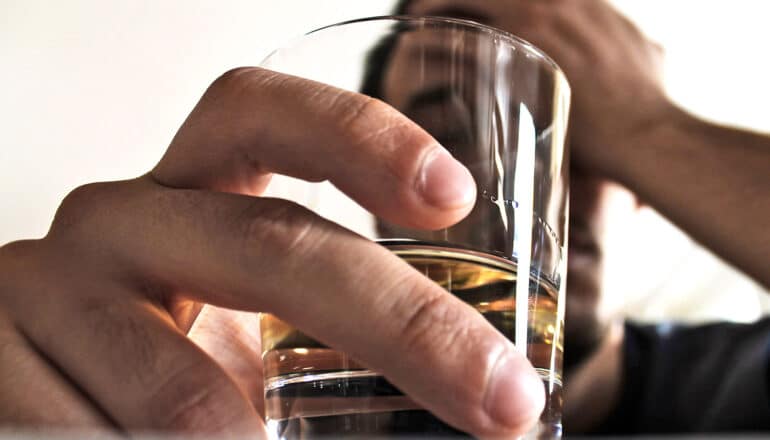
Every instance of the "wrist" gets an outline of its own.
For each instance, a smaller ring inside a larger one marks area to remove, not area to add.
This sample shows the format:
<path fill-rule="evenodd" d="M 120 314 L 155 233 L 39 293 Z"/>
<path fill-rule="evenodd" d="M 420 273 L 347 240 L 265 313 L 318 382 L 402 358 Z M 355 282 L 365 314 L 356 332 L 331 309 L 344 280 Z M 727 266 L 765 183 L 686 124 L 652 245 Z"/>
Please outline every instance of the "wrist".
<path fill-rule="evenodd" d="M 666 102 L 661 104 L 655 111 L 649 112 L 648 116 L 642 120 L 630 134 L 626 144 L 627 149 L 643 152 L 655 150 L 659 148 L 671 145 L 673 140 L 685 134 L 696 119 L 690 114 L 680 107 L 667 99 Z"/>
<path fill-rule="evenodd" d="M 690 127 L 696 120 L 693 116 L 666 98 L 656 106 L 648 106 L 646 110 L 632 122 L 628 124 L 609 140 L 596 159 L 595 168 L 599 173 L 628 186 L 632 186 L 634 177 L 640 169 L 648 170 L 658 161 L 664 158 L 674 146 L 683 144 L 677 140 L 686 137 Z"/>

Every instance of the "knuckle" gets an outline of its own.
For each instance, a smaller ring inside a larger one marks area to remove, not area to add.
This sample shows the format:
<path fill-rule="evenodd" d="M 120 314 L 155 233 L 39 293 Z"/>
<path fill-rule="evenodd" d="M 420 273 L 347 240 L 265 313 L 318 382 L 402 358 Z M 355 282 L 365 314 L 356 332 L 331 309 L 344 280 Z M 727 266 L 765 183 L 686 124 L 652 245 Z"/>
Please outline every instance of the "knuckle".
<path fill-rule="evenodd" d="M 338 115 L 338 119 L 342 127 L 357 128 L 363 127 L 367 129 L 374 125 L 383 115 L 387 115 L 390 107 L 382 101 L 365 95 L 350 94 L 349 92 L 339 91 L 330 96 L 330 101 L 329 105 L 334 114 Z"/>
<path fill-rule="evenodd" d="M 463 338 L 468 328 L 464 319 L 463 311 L 448 297 L 448 293 L 432 288 L 430 292 L 424 292 L 420 296 L 413 293 L 406 299 L 408 310 L 401 316 L 405 317 L 403 326 L 400 333 L 405 347 L 412 352 L 435 353 L 444 353 L 451 348 L 454 342 L 459 338 Z"/>
<path fill-rule="evenodd" d="M 159 216 L 153 220 L 158 222 L 162 221 L 162 216 L 169 212 L 174 212 L 184 216 L 190 216 L 201 215 L 202 207 L 201 199 L 197 190 L 193 189 L 181 189 L 159 188 L 159 189 L 143 193 L 137 204 L 137 208 L 150 206 L 156 208 L 147 214 Z"/>
<path fill-rule="evenodd" d="M 361 95 L 352 98 L 346 94 L 340 93 L 332 104 L 334 113 L 340 116 L 337 119 L 340 128 L 355 146 L 361 146 L 377 144 L 378 148 L 385 148 L 389 145 L 398 146 L 397 138 L 404 132 L 408 133 L 409 129 L 414 130 L 418 127 L 389 105 L 377 99 Z"/>
<path fill-rule="evenodd" d="M 215 79 L 209 88 L 209 90 L 237 90 L 242 88 L 244 84 L 250 82 L 250 78 L 256 69 L 248 67 L 239 67 L 228 70 Z"/>
<path fill-rule="evenodd" d="M 328 234 L 327 228 L 320 222 L 316 218 L 312 212 L 301 206 L 291 202 L 275 199 L 264 198 L 252 202 L 246 209 L 240 217 L 242 235 L 243 253 L 248 256 L 255 256 L 255 251 L 261 260 L 267 257 L 276 261 L 285 261 L 312 253 L 324 241 Z"/>
<path fill-rule="evenodd" d="M 338 97 L 334 104 L 337 109 L 332 111 L 336 116 L 337 129 L 350 147 L 346 152 L 349 156 L 357 155 L 364 160 L 371 161 L 372 156 L 376 157 L 383 173 L 409 182 L 427 151 L 436 147 L 436 142 L 426 131 L 386 103 L 377 99 L 356 94 L 356 98 Z"/>
<path fill-rule="evenodd" d="M 49 235 L 57 235 L 66 233 L 82 231 L 91 225 L 91 221 L 105 206 L 104 202 L 109 193 L 110 183 L 91 183 L 78 187 L 66 195 L 56 212 Z"/>
<path fill-rule="evenodd" d="M 276 72 L 256 67 L 238 67 L 227 71 L 214 80 L 204 95 L 204 98 L 212 99 L 217 99 L 224 96 L 229 97 L 241 95 L 245 90 L 250 90 L 254 87 L 265 86 L 278 81 L 283 78 L 287 78 L 287 76 Z"/>

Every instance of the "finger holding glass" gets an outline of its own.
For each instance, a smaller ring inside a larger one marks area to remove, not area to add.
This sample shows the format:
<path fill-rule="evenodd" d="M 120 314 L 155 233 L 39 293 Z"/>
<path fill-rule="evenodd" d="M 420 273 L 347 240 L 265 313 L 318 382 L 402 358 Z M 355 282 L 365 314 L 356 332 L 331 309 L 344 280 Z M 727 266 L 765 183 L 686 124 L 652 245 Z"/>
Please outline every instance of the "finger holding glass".
<path fill-rule="evenodd" d="M 527 355 L 546 387 L 547 401 L 538 426 L 529 436 L 548 439 L 560 435 L 562 339 L 568 168 L 563 149 L 570 90 L 559 68 L 539 50 L 509 34 L 485 26 L 451 19 L 363 19 L 324 28 L 274 53 L 264 62 L 265 67 L 365 93 L 383 100 L 425 129 L 471 172 L 476 185 L 476 199 L 472 211 L 458 223 L 442 229 L 411 227 L 367 211 L 326 184 L 307 189 L 299 201 L 316 213 L 376 241 L 475 310 Z M 462 435 L 450 416 L 432 407 L 418 395 L 404 396 L 395 377 L 370 368 L 353 354 L 338 351 L 301 331 L 301 323 L 266 314 L 261 317 L 268 429 L 277 439 L 327 435 Z M 443 364 L 457 355 L 486 366 L 489 362 L 473 351 L 443 346 Z M 440 315 L 432 325 L 425 324 L 424 332 L 453 334 Z M 515 382 L 518 372 L 500 367 L 496 372 Z M 413 374 L 432 371 L 434 364 L 416 365 Z M 378 272 L 362 266 L 361 277 L 381 277 Z M 501 401 L 517 402 L 513 395 L 497 395 Z M 424 304 L 416 300 L 413 307 L 420 312 Z M 469 376 L 465 386 L 476 386 Z M 447 400 L 460 398 L 449 393 Z"/>

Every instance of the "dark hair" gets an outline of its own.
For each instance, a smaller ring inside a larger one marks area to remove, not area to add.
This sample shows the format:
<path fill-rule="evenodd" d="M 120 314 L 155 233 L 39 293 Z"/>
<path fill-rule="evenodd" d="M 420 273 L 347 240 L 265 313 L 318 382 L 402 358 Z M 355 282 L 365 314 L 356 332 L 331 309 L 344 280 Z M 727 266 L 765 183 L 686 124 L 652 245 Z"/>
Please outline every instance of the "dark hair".
<path fill-rule="evenodd" d="M 390 61 L 390 58 L 395 47 L 398 32 L 394 31 L 392 34 L 385 37 L 370 51 L 366 58 L 362 84 L 360 92 L 369 96 L 382 99 L 383 95 L 382 84 L 383 86 L 385 68 Z M 412 0 L 399 0 L 396 4 L 393 11 L 393 15 L 402 15 L 406 14 L 407 7 Z"/>

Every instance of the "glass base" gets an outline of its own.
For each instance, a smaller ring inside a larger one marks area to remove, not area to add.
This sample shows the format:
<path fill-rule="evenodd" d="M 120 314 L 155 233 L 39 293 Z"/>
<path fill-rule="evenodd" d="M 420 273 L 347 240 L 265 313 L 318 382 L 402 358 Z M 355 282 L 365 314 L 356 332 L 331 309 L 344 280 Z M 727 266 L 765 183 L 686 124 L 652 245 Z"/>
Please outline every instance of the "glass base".
<path fill-rule="evenodd" d="M 366 369 L 343 373 L 309 374 L 282 378 L 269 383 L 266 390 L 267 429 L 271 440 L 322 439 L 340 438 L 349 439 L 412 439 L 475 438 L 470 435 L 455 429 L 420 407 L 381 376 Z M 558 439 L 563 434 L 559 415 L 545 412 L 536 427 L 522 438 L 527 439 Z"/>

